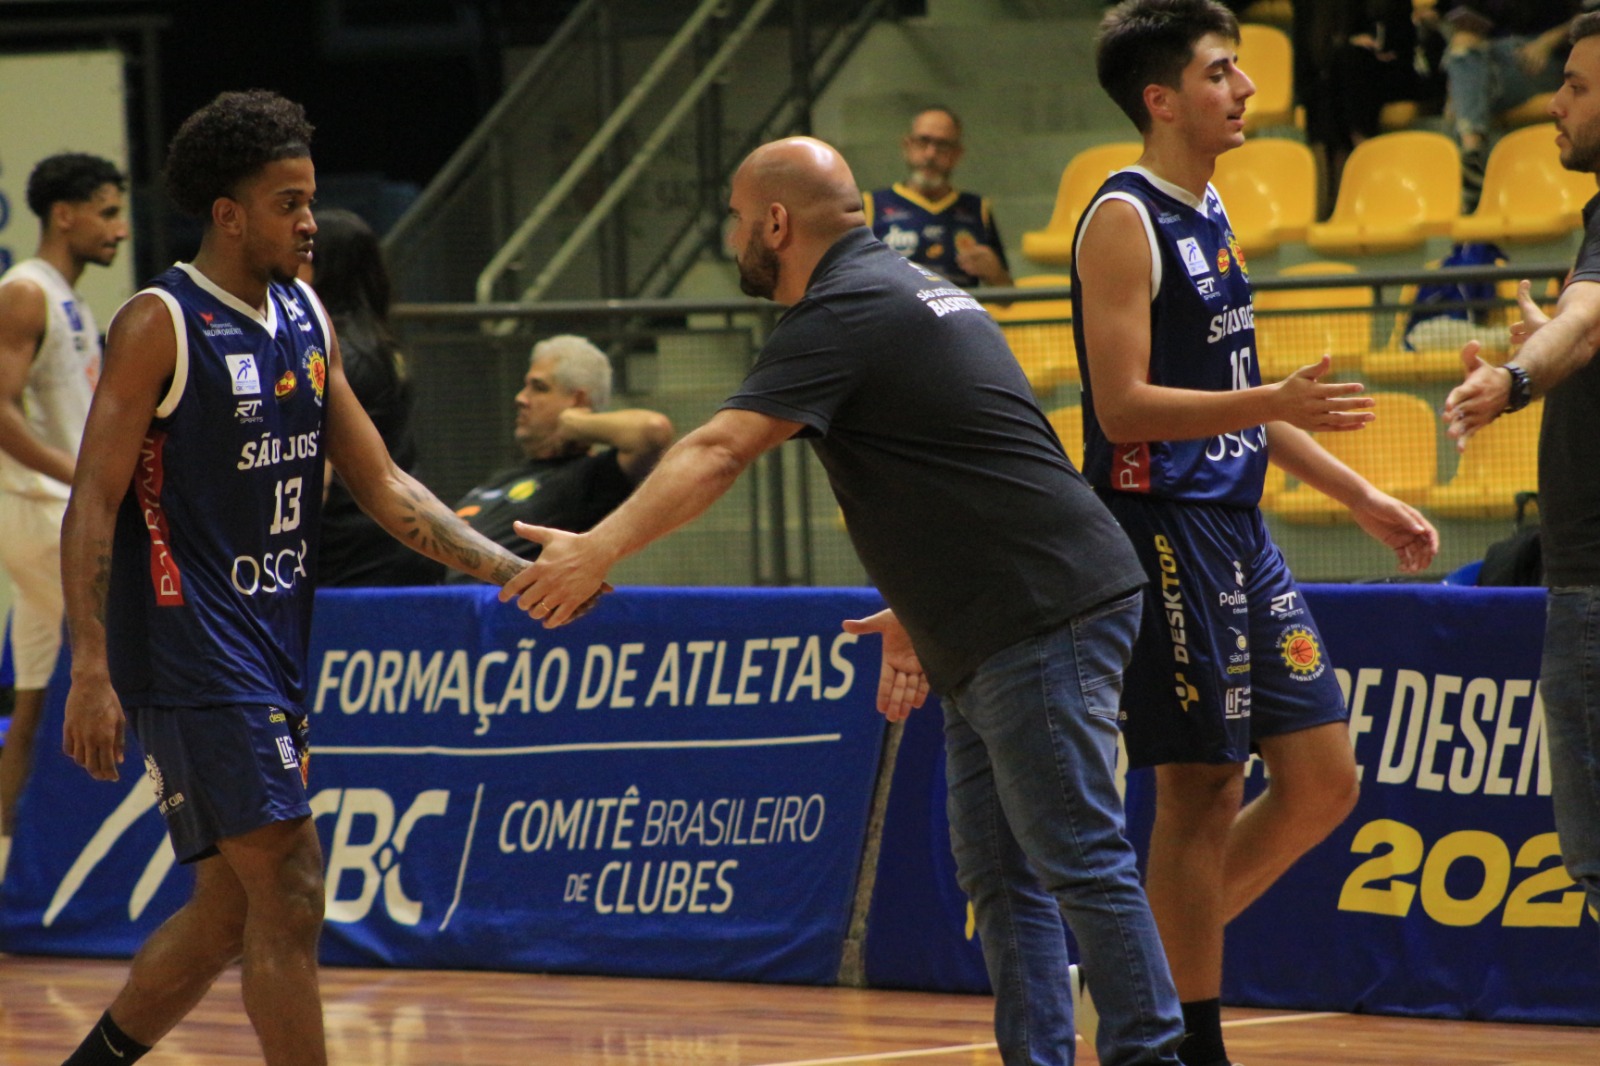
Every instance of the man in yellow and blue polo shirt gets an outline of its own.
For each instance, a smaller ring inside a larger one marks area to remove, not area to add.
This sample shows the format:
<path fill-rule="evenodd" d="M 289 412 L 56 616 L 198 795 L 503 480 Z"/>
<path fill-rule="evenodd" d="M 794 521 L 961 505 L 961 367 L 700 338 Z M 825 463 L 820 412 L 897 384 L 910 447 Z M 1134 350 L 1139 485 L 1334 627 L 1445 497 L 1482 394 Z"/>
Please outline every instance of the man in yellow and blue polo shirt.
<path fill-rule="evenodd" d="M 864 194 L 866 219 L 879 239 L 904 256 L 936 272 L 961 287 L 1010 286 L 1013 282 L 988 200 L 975 193 L 958 191 L 950 183 L 951 176 L 963 153 L 960 121 L 954 113 L 943 107 L 930 107 L 916 114 L 901 143 L 908 168 L 907 178 L 891 187 Z"/>

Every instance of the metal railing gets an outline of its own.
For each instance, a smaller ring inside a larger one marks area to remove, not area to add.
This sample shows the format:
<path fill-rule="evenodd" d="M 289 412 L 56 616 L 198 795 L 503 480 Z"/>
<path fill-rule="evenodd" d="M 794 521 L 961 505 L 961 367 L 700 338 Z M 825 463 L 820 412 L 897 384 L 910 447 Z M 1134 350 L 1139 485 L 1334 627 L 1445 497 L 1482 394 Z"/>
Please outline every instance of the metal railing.
<path fill-rule="evenodd" d="M 394 313 L 419 394 L 418 435 L 424 454 L 423 478 L 449 502 L 513 459 L 513 403 L 533 341 L 558 332 L 579 332 L 614 353 L 618 385 L 614 404 L 662 410 L 683 434 L 708 419 L 742 379 L 781 309 L 765 301 L 653 299 L 399 306 Z M 1405 490 L 1441 530 L 1444 546 L 1428 580 L 1482 556 L 1486 546 L 1511 534 L 1515 495 L 1527 490 L 1531 456 L 1499 486 L 1491 481 L 1478 501 L 1433 507 L 1465 467 L 1435 415 L 1460 372 L 1454 351 L 1431 352 L 1432 362 L 1407 363 L 1394 343 L 1396 326 L 1413 309 L 1397 297 L 1408 286 L 1449 279 L 1500 282 L 1528 276 L 1539 282 L 1561 277 L 1565 270 L 1549 269 L 1437 271 L 1256 281 L 1257 297 L 1277 291 L 1365 288 L 1372 300 L 1344 307 L 1257 311 L 1258 332 L 1282 339 L 1288 330 L 1306 330 L 1306 346 L 1328 335 L 1349 335 L 1352 321 L 1367 340 L 1364 350 L 1347 354 L 1348 376 L 1366 381 L 1370 391 L 1408 398 L 1429 408 L 1430 418 L 1397 446 L 1394 461 L 1422 462 L 1425 483 L 1417 493 Z M 628 561 L 620 579 L 637 584 L 856 584 L 864 580 L 819 464 L 803 444 L 791 443 L 773 452 L 704 518 Z M 1310 508 L 1297 513 L 1269 497 L 1263 509 L 1275 536 L 1301 580 L 1381 580 L 1395 577 L 1392 557 L 1344 517 Z M 1041 407 L 1054 416 L 1082 416 L 1080 386 L 1074 374 L 1036 391 Z M 1036 300 L 1061 300 L 1066 289 L 975 290 L 984 301 L 1022 306 Z M 1050 332 L 1051 343 L 1071 345 L 1070 325 L 1058 315 L 1023 323 Z M 1475 309 L 1504 318 L 1512 304 L 1499 298 Z M 1269 483 L 1270 493 L 1293 493 L 1294 483 L 1280 477 Z M 1382 467 L 1362 472 L 1384 482 L 1391 472 Z M 486 332 L 484 322 L 511 323 L 513 328 Z M 1067 439 L 1068 454 L 1081 454 L 1081 444 Z"/>
<path fill-rule="evenodd" d="M 866 0 L 853 6 L 833 0 L 702 0 L 646 9 L 643 0 L 584 0 L 520 71 L 493 110 L 384 240 L 401 298 L 419 301 L 479 301 L 663 294 L 670 292 L 703 255 L 720 243 L 726 183 L 744 154 L 767 139 L 809 130 L 810 109 L 878 18 L 893 11 L 893 0 Z M 788 78 L 770 76 L 787 65 Z"/>

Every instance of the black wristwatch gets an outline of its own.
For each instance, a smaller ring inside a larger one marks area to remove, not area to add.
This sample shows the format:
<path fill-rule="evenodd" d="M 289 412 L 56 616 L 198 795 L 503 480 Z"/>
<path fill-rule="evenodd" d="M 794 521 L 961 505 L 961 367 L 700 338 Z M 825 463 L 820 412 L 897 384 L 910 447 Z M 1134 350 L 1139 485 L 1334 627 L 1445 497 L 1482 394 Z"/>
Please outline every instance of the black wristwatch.
<path fill-rule="evenodd" d="M 1532 399 L 1532 383 L 1526 370 L 1514 363 L 1505 363 L 1502 368 L 1509 373 L 1511 380 L 1508 401 L 1505 411 L 1509 413 L 1518 411 L 1528 406 Z"/>

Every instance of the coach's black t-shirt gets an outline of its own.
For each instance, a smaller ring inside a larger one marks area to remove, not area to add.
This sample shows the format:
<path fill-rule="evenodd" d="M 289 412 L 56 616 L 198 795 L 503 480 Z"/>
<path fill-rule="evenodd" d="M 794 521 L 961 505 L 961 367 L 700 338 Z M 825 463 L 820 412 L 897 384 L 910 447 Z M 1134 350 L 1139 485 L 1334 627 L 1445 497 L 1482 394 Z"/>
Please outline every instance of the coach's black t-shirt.
<path fill-rule="evenodd" d="M 1539 503 L 1546 582 L 1549 586 L 1600 586 L 1600 478 L 1595 475 L 1595 459 L 1600 447 L 1600 358 L 1595 358 L 1549 392 L 1545 399 L 1539 449 Z M 1585 236 L 1569 281 L 1600 282 L 1600 195 L 1584 207 Z M 1524 417 L 1515 413 L 1501 417 Z"/>
<path fill-rule="evenodd" d="M 843 236 L 818 263 L 805 296 L 782 317 L 741 388 L 724 405 L 803 423 L 841 506 L 854 545 L 869 575 L 909 632 L 932 683 L 947 693 L 990 655 L 1144 583 L 1144 574 L 1120 529 L 1066 456 L 993 319 L 965 292 L 899 255 L 862 227 Z"/>

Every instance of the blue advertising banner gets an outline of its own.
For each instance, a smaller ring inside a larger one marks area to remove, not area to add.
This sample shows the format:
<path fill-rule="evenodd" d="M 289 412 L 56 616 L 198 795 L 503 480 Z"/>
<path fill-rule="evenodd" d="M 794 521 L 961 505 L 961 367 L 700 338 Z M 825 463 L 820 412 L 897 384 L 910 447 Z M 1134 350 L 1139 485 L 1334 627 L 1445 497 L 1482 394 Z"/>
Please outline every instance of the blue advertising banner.
<path fill-rule="evenodd" d="M 492 589 L 340 590 L 320 594 L 311 656 L 312 802 L 328 865 L 324 961 L 451 968 L 493 968 L 804 982 L 834 980 L 847 926 L 883 729 L 874 709 L 878 647 L 841 632 L 838 622 L 879 609 L 872 590 L 625 590 L 573 627 L 548 632 L 495 600 Z M 0 947 L 17 953 L 126 954 L 187 896 L 132 750 L 119 786 L 95 785 L 61 756 L 44 758 L 27 797 L 0 904 Z M 44 734 L 60 735 L 59 697 Z"/>
<path fill-rule="evenodd" d="M 1224 1001 L 1236 1005 L 1600 1025 L 1600 974 L 1593 965 L 1597 929 L 1559 860 L 1549 796 L 1549 754 L 1537 681 L 1544 616 L 1543 590 L 1404 585 L 1311 586 L 1305 589 L 1351 711 L 1350 730 L 1362 776 L 1362 799 L 1345 823 L 1228 928 Z M 902 987 L 983 991 L 987 985 L 950 859 L 937 719 L 908 720 L 888 811 L 866 951 L 869 981 Z M 1150 776 L 1139 772 L 1127 782 L 1130 834 L 1138 844 L 1147 838 L 1154 805 Z M 1251 793 L 1265 785 L 1260 762 L 1251 766 Z"/>
<path fill-rule="evenodd" d="M 967 899 L 957 883 L 946 809 L 947 782 L 941 704 L 933 695 L 904 721 L 880 843 L 878 866 L 869 913 L 864 958 L 867 983 L 871 986 L 957 992 L 989 992 L 990 986 Z"/>
<path fill-rule="evenodd" d="M 1361 800 L 1347 822 L 1229 927 L 1224 995 L 1230 1003 L 1600 1026 L 1600 973 L 1594 965 L 1598 929 L 1560 861 L 1551 808 L 1549 752 L 1538 685 L 1545 596 L 1539 589 L 1464 589 L 1439 586 L 1315 586 L 1306 590 L 1346 694 L 1361 780 Z"/>

